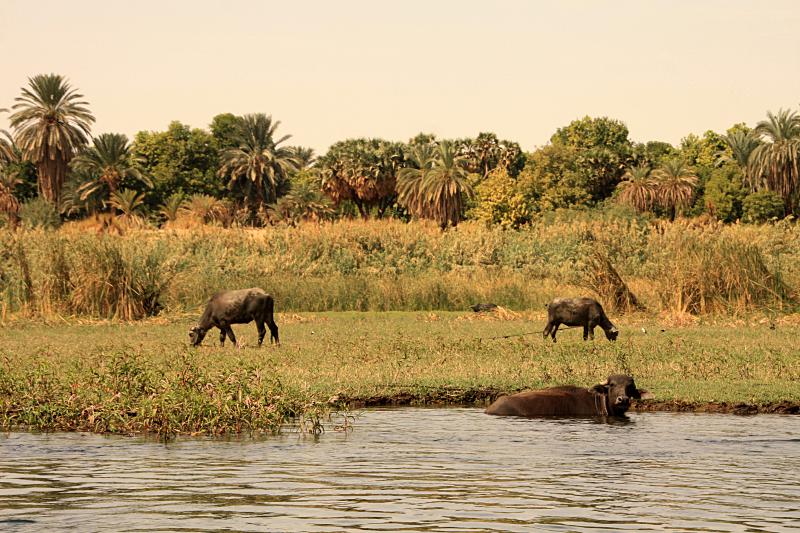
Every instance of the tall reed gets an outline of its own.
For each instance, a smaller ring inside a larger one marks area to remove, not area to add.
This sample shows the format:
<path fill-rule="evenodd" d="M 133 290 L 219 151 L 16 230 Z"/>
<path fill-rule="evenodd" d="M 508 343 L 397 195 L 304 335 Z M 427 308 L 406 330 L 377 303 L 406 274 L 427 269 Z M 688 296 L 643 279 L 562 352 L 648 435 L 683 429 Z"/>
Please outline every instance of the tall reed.
<path fill-rule="evenodd" d="M 258 285 L 275 295 L 279 311 L 360 310 L 462 310 L 479 301 L 490 301 L 516 310 L 537 307 L 557 295 L 594 294 L 625 309 L 625 301 L 633 302 L 622 286 L 635 286 L 637 299 L 650 311 L 676 310 L 694 313 L 741 312 L 765 307 L 789 309 L 795 304 L 800 276 L 800 231 L 795 223 L 766 226 L 694 226 L 683 222 L 654 224 L 634 219 L 593 219 L 572 214 L 560 219 L 557 215 L 519 231 L 505 231 L 467 222 L 443 233 L 433 225 L 419 223 L 342 221 L 324 225 L 308 224 L 294 228 L 274 227 L 258 230 L 205 227 L 183 230 L 131 230 L 123 236 L 90 234 L 71 230 L 0 232 L 0 300 L 7 312 L 46 316 L 54 314 L 129 319 L 150 315 L 162 308 L 177 311 L 196 310 L 217 290 Z"/>

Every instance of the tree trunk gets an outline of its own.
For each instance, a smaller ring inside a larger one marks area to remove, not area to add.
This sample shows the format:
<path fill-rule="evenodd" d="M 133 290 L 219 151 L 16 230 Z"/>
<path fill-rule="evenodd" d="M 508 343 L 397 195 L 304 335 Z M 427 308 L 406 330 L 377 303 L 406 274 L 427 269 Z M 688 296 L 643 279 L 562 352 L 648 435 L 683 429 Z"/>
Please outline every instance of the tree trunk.
<path fill-rule="evenodd" d="M 44 159 L 37 164 L 38 184 L 39 193 L 45 200 L 56 206 L 60 205 L 61 192 L 67 167 L 67 162 L 62 159 L 60 153 L 57 153 L 55 158 L 52 158 L 46 153 Z"/>

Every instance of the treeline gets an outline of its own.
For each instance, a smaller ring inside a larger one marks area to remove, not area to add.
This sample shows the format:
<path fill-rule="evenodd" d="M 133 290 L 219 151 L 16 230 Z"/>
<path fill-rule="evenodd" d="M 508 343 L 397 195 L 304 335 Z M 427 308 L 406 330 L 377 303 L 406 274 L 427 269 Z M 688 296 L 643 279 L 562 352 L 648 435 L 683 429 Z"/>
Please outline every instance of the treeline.
<path fill-rule="evenodd" d="M 224 225 L 256 226 L 351 217 L 435 220 L 443 229 L 470 218 L 507 228 L 520 227 L 556 209 L 620 206 L 655 217 L 706 216 L 723 221 L 760 222 L 795 214 L 800 200 L 800 114 L 782 109 L 754 127 L 737 123 L 723 133 L 708 131 L 701 136 L 690 134 L 677 146 L 662 142 L 633 143 L 623 122 L 608 118 L 581 118 L 557 130 L 546 145 L 526 154 L 517 143 L 485 132 L 474 138 L 442 139 L 423 133 L 403 143 L 379 139 L 349 139 L 335 143 L 322 156 L 290 143 L 291 136 L 279 131 L 280 122 L 263 113 L 237 116 L 228 113 L 215 116 L 207 130 L 174 122 L 164 131 L 142 131 L 132 139 L 117 133 L 90 134 L 94 119 L 85 100 L 62 76 L 52 74 L 33 76 L 8 110 L 12 130 L 0 136 L 0 210 L 7 225 L 54 226 L 63 220 L 102 215 L 105 222 L 161 225 L 183 221 Z"/>

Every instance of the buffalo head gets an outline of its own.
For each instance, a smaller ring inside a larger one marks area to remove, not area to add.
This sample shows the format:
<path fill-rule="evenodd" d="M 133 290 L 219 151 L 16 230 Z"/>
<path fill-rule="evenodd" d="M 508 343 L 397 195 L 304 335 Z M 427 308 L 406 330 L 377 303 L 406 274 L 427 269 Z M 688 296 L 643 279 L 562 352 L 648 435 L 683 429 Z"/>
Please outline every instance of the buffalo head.
<path fill-rule="evenodd" d="M 189 329 L 189 334 L 190 344 L 193 346 L 199 346 L 202 342 L 205 336 L 207 331 L 202 328 L 198 326 L 194 326 Z"/>
<path fill-rule="evenodd" d="M 607 330 L 604 330 L 605 335 L 609 341 L 614 341 L 618 338 L 619 330 L 615 327 L 612 328 Z"/>
<path fill-rule="evenodd" d="M 629 408 L 631 399 L 641 399 L 641 392 L 636 386 L 632 377 L 625 375 L 610 375 L 606 381 L 592 387 L 591 391 L 604 395 L 606 399 L 606 404 L 609 415 L 624 415 Z"/>

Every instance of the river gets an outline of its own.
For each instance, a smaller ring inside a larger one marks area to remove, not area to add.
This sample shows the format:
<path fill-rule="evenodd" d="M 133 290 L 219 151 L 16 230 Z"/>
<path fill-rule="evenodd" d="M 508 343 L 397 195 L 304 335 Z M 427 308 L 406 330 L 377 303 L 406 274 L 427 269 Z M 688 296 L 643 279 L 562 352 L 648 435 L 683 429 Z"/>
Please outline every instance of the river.
<path fill-rule="evenodd" d="M 329 430 L 317 438 L 289 432 L 276 437 L 226 439 L 180 438 L 165 445 L 149 438 L 70 433 L 43 434 L 20 432 L 0 434 L 0 531 L 356 531 L 797 531 L 800 527 L 800 416 L 761 415 L 751 416 L 674 413 L 633 413 L 625 420 L 493 418 L 474 408 L 389 408 L 359 411 L 349 432 Z"/>

